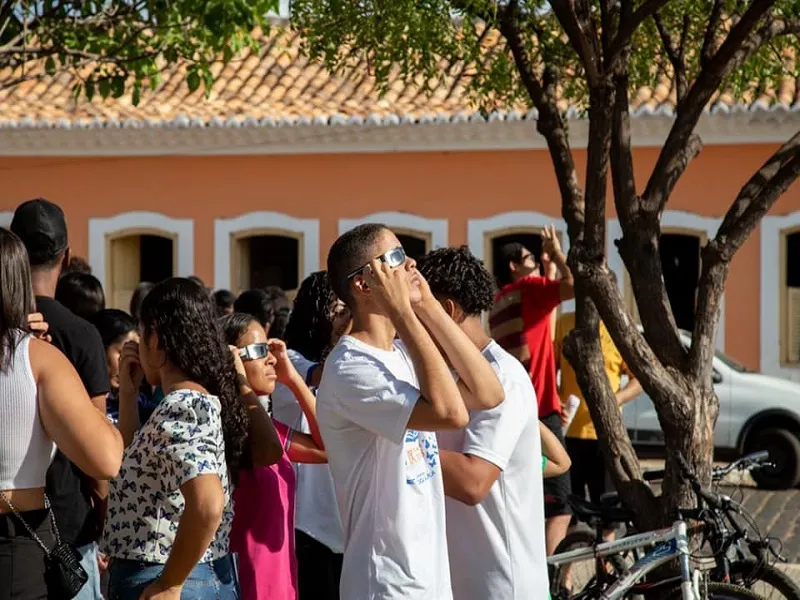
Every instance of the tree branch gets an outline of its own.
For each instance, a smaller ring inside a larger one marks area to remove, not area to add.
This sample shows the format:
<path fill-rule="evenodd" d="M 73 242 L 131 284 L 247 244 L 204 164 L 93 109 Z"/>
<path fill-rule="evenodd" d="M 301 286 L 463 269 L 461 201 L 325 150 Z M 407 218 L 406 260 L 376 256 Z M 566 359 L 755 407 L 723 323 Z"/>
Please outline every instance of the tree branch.
<path fill-rule="evenodd" d="M 592 260 L 602 261 L 605 254 L 605 214 L 609 160 L 611 144 L 612 119 L 614 107 L 615 91 L 610 82 L 607 81 L 590 90 L 589 129 L 584 207 L 585 220 L 583 245 Z"/>
<path fill-rule="evenodd" d="M 751 52 L 753 43 L 747 43 L 762 18 L 776 0 L 757 0 L 752 3 L 739 21 L 735 24 L 715 55 L 709 62 L 707 68 L 703 68 L 677 109 L 677 116 L 659 156 L 643 195 L 643 200 L 648 209 L 660 214 L 673 189 L 675 184 L 693 156 L 685 150 L 689 143 L 690 137 L 706 105 L 713 94 L 718 88 L 725 76 Z"/>
<path fill-rule="evenodd" d="M 775 202 L 800 176 L 800 132 L 798 132 L 769 158 L 744 186 L 727 212 L 714 240 L 710 241 L 703 251 L 703 265 L 698 290 L 698 303 L 691 347 L 689 354 L 689 376 L 693 378 L 696 385 L 710 385 L 711 366 L 719 306 L 728 272 L 729 262 Z"/>
<path fill-rule="evenodd" d="M 574 370 L 593 422 L 599 434 L 598 440 L 616 490 L 627 505 L 637 507 L 638 526 L 644 529 L 651 529 L 660 525 L 652 518 L 660 513 L 656 499 L 650 487 L 642 481 L 641 467 L 622 421 L 616 398 L 608 379 L 599 338 L 599 318 L 598 313 L 583 285 L 578 282 L 578 295 L 576 299 L 576 326 L 564 342 L 563 352 L 570 364 L 579 366 Z"/>
<path fill-rule="evenodd" d="M 723 0 L 715 0 L 710 15 L 704 36 L 700 59 L 701 63 L 701 68 L 705 69 L 713 56 L 716 48 L 716 40 L 717 32 L 721 19 L 721 15 Z"/>
<path fill-rule="evenodd" d="M 590 88 L 599 84 L 600 78 L 599 66 L 600 58 L 595 49 L 597 45 L 597 38 L 588 29 L 587 24 L 581 23 L 573 7 L 573 3 L 569 0 L 551 0 L 550 4 L 555 14 L 562 26 L 573 48 L 577 54 L 585 71 L 588 83 Z"/>
<path fill-rule="evenodd" d="M 568 227 L 570 240 L 574 242 L 583 236 L 584 212 L 583 194 L 578 178 L 566 130 L 556 104 L 556 99 L 549 87 L 554 87 L 554 82 L 546 88 L 539 82 L 534 74 L 531 62 L 516 25 L 516 3 L 510 3 L 502 13 L 499 23 L 500 32 L 506 39 L 523 84 L 539 114 L 537 121 L 537 130 L 545 137 L 554 167 L 562 199 L 562 212 Z M 553 79 L 553 74 L 545 67 L 544 80 Z"/>
<path fill-rule="evenodd" d="M 664 25 L 660 15 L 657 13 L 653 15 L 653 20 L 660 38 L 665 52 L 673 68 L 674 79 L 676 90 L 677 106 L 680 106 L 680 104 L 685 97 L 687 92 L 687 78 L 684 58 L 686 43 L 686 36 L 688 33 L 688 27 L 690 23 L 688 15 L 684 16 L 682 31 L 677 46 Z"/>
<path fill-rule="evenodd" d="M 623 7 L 620 26 L 616 36 L 612 44 L 605 63 L 608 70 L 613 70 L 624 49 L 630 42 L 632 35 L 645 20 L 657 12 L 671 0 L 647 0 L 640 5 L 635 11 L 626 10 L 632 8 L 630 1 L 622 3 Z"/>

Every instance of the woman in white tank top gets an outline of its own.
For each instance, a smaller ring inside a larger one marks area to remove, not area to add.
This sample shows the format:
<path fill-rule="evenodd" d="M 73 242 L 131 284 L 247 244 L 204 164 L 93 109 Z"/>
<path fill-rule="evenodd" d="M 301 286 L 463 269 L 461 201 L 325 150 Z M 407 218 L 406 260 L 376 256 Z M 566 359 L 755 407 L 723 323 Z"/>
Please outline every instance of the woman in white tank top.
<path fill-rule="evenodd" d="M 0 600 L 12 598 L 21 600 L 50 598 L 43 579 L 45 554 L 38 541 L 51 550 L 54 545 L 54 537 L 44 493 L 45 477 L 56 446 L 88 476 L 98 479 L 110 479 L 119 471 L 122 454 L 122 438 L 115 428 L 91 402 L 77 373 L 64 355 L 46 342 L 32 336 L 27 322 L 34 305 L 27 254 L 21 241 L 9 231 L 0 227 Z"/>

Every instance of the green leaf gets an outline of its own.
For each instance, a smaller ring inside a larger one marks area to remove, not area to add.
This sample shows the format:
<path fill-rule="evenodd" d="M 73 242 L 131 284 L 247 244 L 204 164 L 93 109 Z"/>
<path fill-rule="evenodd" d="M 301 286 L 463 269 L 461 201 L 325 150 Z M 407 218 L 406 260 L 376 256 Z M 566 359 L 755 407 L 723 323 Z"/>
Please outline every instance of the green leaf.
<path fill-rule="evenodd" d="M 98 90 L 102 98 L 108 98 L 111 91 L 111 87 L 110 80 L 106 77 L 102 77 L 98 82 Z"/>
<path fill-rule="evenodd" d="M 45 72 L 49 75 L 54 75 L 56 71 L 56 65 L 55 60 L 52 56 L 48 56 L 45 62 Z"/>
<path fill-rule="evenodd" d="M 95 90 L 95 86 L 94 82 L 91 78 L 87 79 L 84 85 L 85 94 L 88 101 L 91 102 L 94 96 Z"/>
<path fill-rule="evenodd" d="M 132 97 L 132 104 L 137 107 L 140 102 L 141 96 L 141 84 L 138 80 L 133 86 Z"/>
<path fill-rule="evenodd" d="M 188 73 L 187 78 L 187 84 L 190 92 L 193 93 L 200 87 L 201 80 L 196 68 Z"/>

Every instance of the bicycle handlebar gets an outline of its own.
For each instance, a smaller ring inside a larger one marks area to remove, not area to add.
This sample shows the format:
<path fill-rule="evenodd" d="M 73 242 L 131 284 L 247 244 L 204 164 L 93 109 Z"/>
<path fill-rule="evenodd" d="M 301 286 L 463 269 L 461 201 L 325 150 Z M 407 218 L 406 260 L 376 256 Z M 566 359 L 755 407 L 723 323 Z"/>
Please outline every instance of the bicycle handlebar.
<path fill-rule="evenodd" d="M 724 467 L 715 467 L 712 471 L 712 480 L 716 481 L 724 477 L 735 470 L 747 470 L 761 466 L 769 459 L 769 451 L 759 451 L 742 457 Z M 643 479 L 647 482 L 661 480 L 665 477 L 665 469 L 650 470 L 643 473 Z"/>

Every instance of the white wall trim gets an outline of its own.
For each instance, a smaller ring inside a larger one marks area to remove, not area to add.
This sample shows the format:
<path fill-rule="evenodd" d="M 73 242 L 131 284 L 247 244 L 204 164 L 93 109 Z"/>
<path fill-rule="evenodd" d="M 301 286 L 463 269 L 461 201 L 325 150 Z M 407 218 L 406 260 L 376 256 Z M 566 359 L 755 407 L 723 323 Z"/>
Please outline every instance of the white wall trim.
<path fill-rule="evenodd" d="M 668 210 L 663 213 L 661 220 L 661 229 L 682 229 L 704 233 L 709 240 L 714 238 L 721 223 L 722 218 L 707 217 L 683 211 L 672 211 Z M 625 266 L 614 242 L 622 237 L 622 229 L 618 219 L 609 219 L 606 226 L 607 248 L 607 261 L 609 268 L 615 272 L 620 287 L 624 296 Z M 725 345 L 725 294 L 720 299 L 720 307 L 719 324 L 717 329 L 716 344 L 717 350 L 724 351 Z"/>
<path fill-rule="evenodd" d="M 8 228 L 12 220 L 14 213 L 13 211 L 0 211 L 0 227 Z"/>
<path fill-rule="evenodd" d="M 356 226 L 365 223 L 381 223 L 386 225 L 390 228 L 396 228 L 431 234 L 431 250 L 448 246 L 448 220 L 422 217 L 414 214 L 394 211 L 373 213 L 357 219 L 343 218 L 339 220 L 339 236 Z"/>
<path fill-rule="evenodd" d="M 481 260 L 485 260 L 484 251 L 484 243 L 486 236 L 509 229 L 530 228 L 541 228 L 553 224 L 561 235 L 561 240 L 564 253 L 569 254 L 569 239 L 565 222 L 561 217 L 548 215 L 533 211 L 512 211 L 481 219 L 469 219 L 467 225 L 468 231 L 467 240 L 471 253 Z M 569 300 L 561 304 L 563 312 L 574 311 L 574 300 Z M 487 265 L 487 269 L 491 269 L 491 265 Z"/>
<path fill-rule="evenodd" d="M 177 263 L 175 266 L 176 276 L 186 277 L 194 274 L 194 223 L 193 219 L 172 218 L 160 213 L 140 211 L 132 211 L 105 218 L 89 218 L 89 253 L 88 260 L 94 274 L 106 289 L 106 240 L 109 235 L 121 234 L 129 230 L 150 229 L 159 231 L 176 236 Z"/>
<path fill-rule="evenodd" d="M 230 265 L 231 257 L 231 236 L 238 233 L 268 229 L 302 235 L 303 253 L 303 260 L 301 281 L 312 273 L 319 270 L 319 220 L 296 218 L 283 213 L 267 211 L 255 211 L 231 218 L 215 219 L 214 230 L 214 284 L 216 289 L 230 289 L 231 283 Z"/>
<path fill-rule="evenodd" d="M 782 235 L 785 230 L 800 226 L 800 210 L 784 216 L 765 216 L 761 222 L 761 244 L 760 259 L 761 263 L 760 310 L 760 371 L 767 374 L 778 376 L 800 382 L 800 369 L 781 366 L 781 317 L 780 313 L 782 289 L 781 248 L 783 242 Z"/>

